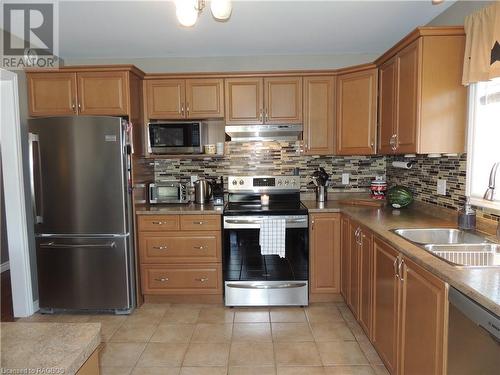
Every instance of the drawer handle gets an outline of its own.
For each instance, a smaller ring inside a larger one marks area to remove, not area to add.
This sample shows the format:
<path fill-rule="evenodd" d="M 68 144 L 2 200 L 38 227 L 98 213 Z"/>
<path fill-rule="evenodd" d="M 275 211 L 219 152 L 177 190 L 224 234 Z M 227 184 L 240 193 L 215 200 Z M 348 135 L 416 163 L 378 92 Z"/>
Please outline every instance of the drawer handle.
<path fill-rule="evenodd" d="M 162 250 L 166 250 L 168 249 L 166 245 L 161 245 L 159 246 L 153 246 L 153 249 Z"/>
<path fill-rule="evenodd" d="M 160 282 L 165 282 L 169 281 L 169 279 L 165 277 L 160 277 L 162 278 L 156 278 L 153 280 Z"/>
<path fill-rule="evenodd" d="M 203 277 L 201 278 L 196 278 L 195 280 L 200 282 L 204 282 L 208 281 L 208 277 Z"/>
<path fill-rule="evenodd" d="M 200 250 L 204 250 L 204 246 L 195 246 L 192 248 Z"/>
<path fill-rule="evenodd" d="M 196 221 L 194 222 L 193 223 L 193 224 L 198 225 L 202 225 L 205 223 L 202 221 Z"/>
<path fill-rule="evenodd" d="M 152 224 L 157 225 L 169 224 L 167 223 L 169 222 L 164 221 L 153 221 Z"/>

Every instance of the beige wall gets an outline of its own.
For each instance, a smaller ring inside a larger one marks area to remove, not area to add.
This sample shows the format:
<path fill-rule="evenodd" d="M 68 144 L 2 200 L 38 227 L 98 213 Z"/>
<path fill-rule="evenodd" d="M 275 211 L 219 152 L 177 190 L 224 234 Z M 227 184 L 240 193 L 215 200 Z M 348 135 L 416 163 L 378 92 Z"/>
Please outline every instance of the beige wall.
<path fill-rule="evenodd" d="M 459 25 L 463 25 L 465 17 L 473 12 L 490 4 L 494 1 L 469 1 L 459 0 L 448 8 L 448 9 L 436 17 L 427 24 L 429 26 L 440 26 Z"/>
<path fill-rule="evenodd" d="M 211 57 L 169 58 L 136 58 L 114 59 L 65 59 L 65 65 L 94 64 L 133 64 L 147 73 L 182 72 L 210 72 L 280 70 L 297 70 L 332 69 L 371 62 L 378 56 L 371 54 L 345 54 L 343 55 L 313 55 L 309 56 L 303 55 L 299 56 L 295 55 L 287 56 L 233 56 Z"/>

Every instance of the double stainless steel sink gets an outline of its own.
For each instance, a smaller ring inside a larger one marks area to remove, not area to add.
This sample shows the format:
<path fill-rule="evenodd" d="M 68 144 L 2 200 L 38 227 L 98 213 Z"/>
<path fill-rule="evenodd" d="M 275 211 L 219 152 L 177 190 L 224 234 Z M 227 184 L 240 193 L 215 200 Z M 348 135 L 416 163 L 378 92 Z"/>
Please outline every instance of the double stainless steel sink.
<path fill-rule="evenodd" d="M 457 267 L 500 267 L 500 244 L 494 242 L 479 233 L 450 228 L 434 228 L 404 229 L 402 228 L 393 230 L 394 233 L 405 239 L 418 245 L 425 250 L 432 254 Z"/>

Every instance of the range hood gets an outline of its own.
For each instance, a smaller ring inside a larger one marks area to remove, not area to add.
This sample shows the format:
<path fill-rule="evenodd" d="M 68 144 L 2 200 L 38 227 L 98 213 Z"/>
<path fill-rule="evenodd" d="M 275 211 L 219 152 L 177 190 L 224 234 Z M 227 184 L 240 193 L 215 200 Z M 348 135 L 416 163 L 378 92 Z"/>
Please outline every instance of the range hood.
<path fill-rule="evenodd" d="M 231 141 L 272 141 L 285 140 L 292 141 L 300 139 L 303 131 L 303 126 L 299 124 L 295 124 L 293 125 L 229 125 L 225 127 L 225 133 L 231 137 Z"/>

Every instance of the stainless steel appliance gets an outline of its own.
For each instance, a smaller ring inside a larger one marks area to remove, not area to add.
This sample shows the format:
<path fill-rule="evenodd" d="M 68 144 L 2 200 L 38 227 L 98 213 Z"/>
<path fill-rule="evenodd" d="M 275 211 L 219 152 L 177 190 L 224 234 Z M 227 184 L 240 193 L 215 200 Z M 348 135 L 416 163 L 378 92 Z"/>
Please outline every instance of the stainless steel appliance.
<path fill-rule="evenodd" d="M 194 182 L 194 202 L 198 204 L 204 204 L 209 202 L 212 195 L 212 184 L 209 180 L 201 179 Z"/>
<path fill-rule="evenodd" d="M 41 118 L 29 120 L 29 146 L 33 208 L 36 219 L 35 230 L 39 296 L 39 305 L 42 311 L 51 312 L 56 309 L 113 310 L 118 313 L 128 313 L 136 305 L 131 196 L 130 181 L 130 161 L 127 126 L 126 121 L 115 117 L 78 117 Z"/>
<path fill-rule="evenodd" d="M 278 125 L 266 124 L 264 125 L 229 125 L 225 127 L 225 132 L 231 139 L 231 141 L 257 141 L 268 140 L 266 141 L 275 140 L 287 140 L 291 141 L 300 139 L 304 127 L 300 124 L 286 124 Z"/>
<path fill-rule="evenodd" d="M 164 180 L 158 181 L 149 184 L 149 204 L 177 204 L 181 203 L 185 204 L 189 203 L 189 187 L 188 183 L 181 182 L 176 180 Z"/>
<path fill-rule="evenodd" d="M 309 263 L 308 240 L 308 219 L 307 210 L 300 201 L 300 181 L 298 176 L 255 176 L 251 177 L 229 176 L 228 181 L 228 202 L 224 208 L 223 223 L 224 240 L 223 263 L 226 306 L 249 306 L 308 305 L 308 269 Z M 260 232 L 268 218 L 284 223 L 285 229 L 283 254 L 270 254 L 263 251 L 260 241 Z M 262 199 L 263 194 L 269 197 L 269 203 L 262 205 L 263 200 L 267 203 L 267 199 Z"/>
<path fill-rule="evenodd" d="M 212 190 L 213 204 L 216 206 L 223 206 L 224 204 L 224 186 L 223 177 L 220 177 L 220 181 L 214 181 L 212 185 Z"/>
<path fill-rule="evenodd" d="M 203 146 L 206 142 L 207 136 L 207 129 L 205 123 L 198 121 L 173 121 L 171 122 L 152 122 L 148 124 L 148 151 L 153 154 L 199 154 L 203 153 Z"/>
<path fill-rule="evenodd" d="M 454 288 L 450 287 L 449 292 L 449 315 L 447 375 L 469 375 L 473 374 L 490 375 L 498 374 L 500 367 L 500 317 L 481 306 Z"/>

